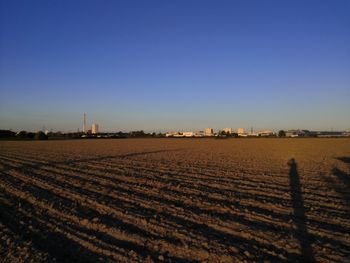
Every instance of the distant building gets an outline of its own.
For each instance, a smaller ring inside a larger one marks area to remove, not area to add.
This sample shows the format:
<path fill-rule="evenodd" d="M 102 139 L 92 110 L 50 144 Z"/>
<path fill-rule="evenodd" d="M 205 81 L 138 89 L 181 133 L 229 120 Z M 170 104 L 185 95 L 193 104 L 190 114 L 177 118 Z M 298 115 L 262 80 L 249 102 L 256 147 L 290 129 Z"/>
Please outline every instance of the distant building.
<path fill-rule="evenodd" d="M 275 134 L 273 131 L 269 130 L 262 130 L 258 132 L 257 135 L 263 137 L 274 136 Z"/>
<path fill-rule="evenodd" d="M 224 131 L 226 134 L 232 134 L 232 128 L 225 128 Z"/>
<path fill-rule="evenodd" d="M 186 131 L 188 132 L 168 132 L 164 135 L 167 137 L 201 137 L 205 136 L 204 132 L 202 131 L 195 132 L 191 131 Z"/>
<path fill-rule="evenodd" d="M 286 137 L 305 137 L 310 135 L 310 131 L 306 130 L 302 130 L 298 129 L 296 130 L 290 130 L 286 131 Z"/>
<path fill-rule="evenodd" d="M 172 132 L 166 132 L 165 136 L 167 137 L 171 137 L 175 134 Z"/>
<path fill-rule="evenodd" d="M 250 133 L 249 132 L 248 136 L 253 137 L 258 136 L 258 134 L 254 132 L 253 126 L 252 128 L 251 126 Z"/>
<path fill-rule="evenodd" d="M 244 132 L 244 128 L 238 128 L 237 131 L 238 136 L 242 137 L 246 137 L 248 135 Z"/>
<path fill-rule="evenodd" d="M 213 136 L 214 134 L 214 132 L 212 128 L 206 128 L 204 132 L 204 135 L 207 136 Z"/>
<path fill-rule="evenodd" d="M 203 131 L 198 131 L 196 132 L 195 133 L 195 137 L 204 137 L 205 136 L 205 132 Z"/>
<path fill-rule="evenodd" d="M 181 132 L 167 132 L 166 135 L 166 137 L 184 137 L 183 133 Z"/>
<path fill-rule="evenodd" d="M 285 132 L 287 138 L 288 137 L 298 137 L 298 131 L 296 130 L 289 130 Z"/>
<path fill-rule="evenodd" d="M 195 132 L 183 132 L 182 135 L 183 133 L 183 137 L 194 137 L 195 136 Z"/>
<path fill-rule="evenodd" d="M 96 134 L 99 133 L 99 128 L 98 124 L 94 124 L 96 123 L 92 124 L 92 126 L 91 130 L 92 134 Z"/>
<path fill-rule="evenodd" d="M 350 132 L 336 131 L 319 131 L 317 132 L 311 132 L 316 135 L 314 136 L 321 137 L 346 137 L 350 136 Z"/>
<path fill-rule="evenodd" d="M 177 132 L 167 132 L 165 136 L 168 137 L 173 137 L 179 133 Z"/>

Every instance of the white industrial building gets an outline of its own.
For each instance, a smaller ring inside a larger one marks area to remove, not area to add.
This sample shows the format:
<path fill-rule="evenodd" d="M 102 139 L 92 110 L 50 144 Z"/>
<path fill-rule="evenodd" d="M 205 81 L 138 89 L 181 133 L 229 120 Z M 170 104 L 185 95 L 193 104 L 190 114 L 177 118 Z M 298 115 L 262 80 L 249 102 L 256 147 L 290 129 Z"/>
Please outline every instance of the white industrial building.
<path fill-rule="evenodd" d="M 263 137 L 274 136 L 275 134 L 273 131 L 269 130 L 262 130 L 257 133 L 259 137 L 260 136 Z"/>
<path fill-rule="evenodd" d="M 309 131 L 297 129 L 298 130 L 289 130 L 284 133 L 286 133 L 286 137 L 301 137 L 306 136 L 307 133 L 309 133 Z"/>
<path fill-rule="evenodd" d="M 167 132 L 166 135 L 166 137 L 183 137 L 183 134 L 180 132 Z"/>
<path fill-rule="evenodd" d="M 252 126 L 248 135 L 250 137 L 254 137 L 258 136 L 258 134 L 254 132 L 254 130 Z"/>
<path fill-rule="evenodd" d="M 204 136 L 214 136 L 214 132 L 212 128 L 206 128 L 204 132 Z"/>
<path fill-rule="evenodd" d="M 178 137 L 176 138 L 181 137 L 204 137 L 205 135 L 203 131 L 194 132 L 192 131 L 189 131 L 185 132 L 168 132 L 166 133 L 166 137 Z"/>
<path fill-rule="evenodd" d="M 93 122 L 91 130 L 92 134 L 97 134 L 99 132 L 99 128 L 98 124 L 94 123 Z"/>
<path fill-rule="evenodd" d="M 195 132 L 183 132 L 182 135 L 183 133 L 183 137 L 194 137 L 195 136 Z"/>
<path fill-rule="evenodd" d="M 238 128 L 237 131 L 238 136 L 245 137 L 247 137 L 247 133 L 245 133 L 244 128 Z"/>

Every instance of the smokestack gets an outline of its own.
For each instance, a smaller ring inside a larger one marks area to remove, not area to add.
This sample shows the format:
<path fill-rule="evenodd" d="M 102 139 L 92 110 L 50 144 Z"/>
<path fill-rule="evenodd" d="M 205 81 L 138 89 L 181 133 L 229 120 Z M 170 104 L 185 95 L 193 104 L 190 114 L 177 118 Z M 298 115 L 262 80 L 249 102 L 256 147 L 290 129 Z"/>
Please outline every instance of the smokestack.
<path fill-rule="evenodd" d="M 83 122 L 83 132 L 84 134 L 86 132 L 85 128 L 86 130 L 86 113 L 84 113 Z"/>

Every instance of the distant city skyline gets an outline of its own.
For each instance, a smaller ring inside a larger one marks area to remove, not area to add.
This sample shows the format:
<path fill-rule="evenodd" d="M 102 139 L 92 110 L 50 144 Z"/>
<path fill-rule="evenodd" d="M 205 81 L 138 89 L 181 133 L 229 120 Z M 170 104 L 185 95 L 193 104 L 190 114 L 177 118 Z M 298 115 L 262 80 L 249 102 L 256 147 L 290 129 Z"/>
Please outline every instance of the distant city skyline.
<path fill-rule="evenodd" d="M 235 130 L 239 127 L 258 130 L 269 129 L 350 130 L 350 1 L 131 1 L 0 1 L 0 129 L 37 131 L 44 127 L 58 131 L 71 131 L 82 130 L 82 115 L 87 112 L 87 128 L 97 122 L 101 131 L 126 131 L 137 130 L 166 132 L 170 131 L 203 130 L 208 127 L 223 129 L 229 127 Z"/>
<path fill-rule="evenodd" d="M 298 130 L 321 131 L 343 131 L 350 132 L 350 129 L 338 130 L 332 127 L 329 129 L 314 129 L 295 127 L 289 128 L 285 128 L 281 127 L 277 129 L 271 129 L 268 127 L 263 128 L 254 126 L 244 127 L 240 126 L 222 127 L 215 127 L 209 126 L 196 129 L 183 129 L 179 128 L 165 129 L 166 128 L 149 130 L 145 129 L 137 129 L 139 128 L 129 130 L 125 129 L 104 129 L 100 130 L 100 125 L 95 122 L 90 122 L 87 118 L 87 114 L 85 113 L 82 115 L 81 126 L 74 130 L 56 129 L 51 128 L 44 125 L 40 128 L 32 130 L 24 129 L 19 129 L 5 128 L 5 130 L 10 130 L 19 132 L 20 130 L 35 132 L 39 131 L 50 132 L 75 132 L 92 133 L 92 134 L 108 132 L 112 133 L 119 132 L 125 132 L 138 131 L 142 130 L 148 133 L 157 132 L 155 133 L 178 132 L 202 132 L 205 134 L 211 134 L 223 131 L 227 133 L 250 134 L 260 132 L 264 132 L 271 131 L 275 133 L 281 130 L 288 131 Z M 0 130 L 4 128 L 0 128 Z"/>

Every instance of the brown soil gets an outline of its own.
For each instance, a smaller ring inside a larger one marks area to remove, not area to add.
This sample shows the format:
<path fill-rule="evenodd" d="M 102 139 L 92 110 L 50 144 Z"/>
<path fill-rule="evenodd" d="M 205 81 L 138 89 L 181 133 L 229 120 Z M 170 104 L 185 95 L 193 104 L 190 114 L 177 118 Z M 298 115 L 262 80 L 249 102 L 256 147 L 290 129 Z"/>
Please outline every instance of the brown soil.
<path fill-rule="evenodd" d="M 5 262 L 160 262 L 245 262 L 282 262 L 287 261 L 350 262 L 350 139 L 228 139 L 224 140 L 206 139 L 129 139 L 125 140 L 101 140 L 0 142 L 0 261 Z"/>

